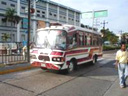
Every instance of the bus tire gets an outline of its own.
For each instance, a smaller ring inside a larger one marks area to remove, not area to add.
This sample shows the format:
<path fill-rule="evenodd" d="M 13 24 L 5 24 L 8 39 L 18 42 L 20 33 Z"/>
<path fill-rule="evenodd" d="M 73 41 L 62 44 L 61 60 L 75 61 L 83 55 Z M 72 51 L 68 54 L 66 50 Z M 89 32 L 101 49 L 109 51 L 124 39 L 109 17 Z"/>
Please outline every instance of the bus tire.
<path fill-rule="evenodd" d="M 77 71 L 77 63 L 76 59 L 74 59 L 70 61 L 67 71 L 67 73 L 71 73 L 75 71 L 76 69 Z"/>
<path fill-rule="evenodd" d="M 59 71 L 64 74 L 69 74 L 73 72 L 77 69 L 77 64 L 75 59 L 73 60 L 71 60 L 69 64 L 67 69 L 61 70 Z"/>
<path fill-rule="evenodd" d="M 95 55 L 94 54 L 93 59 L 91 63 L 94 65 L 97 61 L 97 55 Z"/>

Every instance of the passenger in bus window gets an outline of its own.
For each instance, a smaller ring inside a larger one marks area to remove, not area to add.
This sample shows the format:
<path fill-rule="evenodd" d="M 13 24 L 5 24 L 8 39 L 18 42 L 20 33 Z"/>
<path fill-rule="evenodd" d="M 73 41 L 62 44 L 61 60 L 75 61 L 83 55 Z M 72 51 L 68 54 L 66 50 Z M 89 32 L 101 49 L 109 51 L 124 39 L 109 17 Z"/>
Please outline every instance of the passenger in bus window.
<path fill-rule="evenodd" d="M 73 37 L 69 37 L 69 44 L 68 48 L 70 49 L 76 47 L 77 45 L 77 39 L 75 35 Z"/>
<path fill-rule="evenodd" d="M 85 45 L 87 45 L 87 36 L 85 36 Z"/>
<path fill-rule="evenodd" d="M 87 45 L 90 45 L 90 37 L 88 35 L 87 40 Z"/>
<path fill-rule="evenodd" d="M 77 44 L 76 39 L 77 38 L 73 37 L 73 41 L 72 46 L 75 47 L 76 47 Z"/>
<path fill-rule="evenodd" d="M 61 47 L 65 49 L 66 47 L 66 36 L 64 35 L 62 35 L 60 39 L 61 44 L 60 45 Z"/>

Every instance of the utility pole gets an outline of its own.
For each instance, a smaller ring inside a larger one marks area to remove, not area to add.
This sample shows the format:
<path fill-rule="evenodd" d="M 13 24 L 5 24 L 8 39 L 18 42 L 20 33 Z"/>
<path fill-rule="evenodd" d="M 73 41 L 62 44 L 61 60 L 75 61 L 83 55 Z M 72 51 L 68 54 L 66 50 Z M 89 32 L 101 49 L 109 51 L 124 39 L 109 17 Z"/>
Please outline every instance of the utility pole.
<path fill-rule="evenodd" d="M 33 42 L 35 42 L 36 38 L 36 28 L 37 30 L 36 25 L 37 25 L 36 16 L 36 4 L 37 0 L 33 0 L 33 7 L 35 11 L 34 10 L 33 16 L 33 20 L 34 18 L 33 23 Z"/>
<path fill-rule="evenodd" d="M 123 37 L 123 35 L 122 37 L 123 31 L 122 30 L 118 31 L 120 32 L 121 38 L 121 43 L 123 40 L 122 41 Z"/>
<path fill-rule="evenodd" d="M 101 24 L 103 24 L 103 29 L 105 29 L 105 25 L 109 23 L 104 20 Z"/>
<path fill-rule="evenodd" d="M 29 48 L 30 40 L 30 21 L 31 19 L 30 14 L 31 16 L 30 9 L 30 2 L 31 4 L 30 0 L 28 0 L 28 33 L 27 38 L 28 36 L 27 41 L 27 58 L 29 63 L 30 61 L 30 46 Z"/>

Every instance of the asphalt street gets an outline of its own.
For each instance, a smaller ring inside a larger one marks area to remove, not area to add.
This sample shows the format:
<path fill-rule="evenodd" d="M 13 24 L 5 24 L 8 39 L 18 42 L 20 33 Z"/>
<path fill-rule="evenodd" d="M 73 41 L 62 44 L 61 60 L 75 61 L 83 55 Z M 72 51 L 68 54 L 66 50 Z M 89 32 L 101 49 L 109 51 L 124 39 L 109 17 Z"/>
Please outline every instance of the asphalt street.
<path fill-rule="evenodd" d="M 17 72 L 8 74 L 0 75 L 0 96 L 128 96 L 128 87 L 124 89 L 120 89 L 119 84 L 117 70 L 114 66 L 115 60 L 114 62 L 115 55 L 115 51 L 112 51 L 104 54 L 103 58 L 99 59 L 97 63 L 95 65 L 85 64 L 78 67 L 78 70 L 70 74 L 63 74 L 53 71 L 46 71 L 39 68 L 29 70 L 25 71 Z"/>

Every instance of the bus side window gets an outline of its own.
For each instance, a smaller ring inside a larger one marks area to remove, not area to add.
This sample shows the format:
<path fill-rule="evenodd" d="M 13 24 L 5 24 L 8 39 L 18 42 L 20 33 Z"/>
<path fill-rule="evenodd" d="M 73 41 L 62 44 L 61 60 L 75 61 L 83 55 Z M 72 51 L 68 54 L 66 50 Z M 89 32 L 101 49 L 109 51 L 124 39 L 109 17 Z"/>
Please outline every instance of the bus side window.
<path fill-rule="evenodd" d="M 87 45 L 90 45 L 90 38 L 91 37 L 87 36 Z"/>
<path fill-rule="evenodd" d="M 93 39 L 92 41 L 93 37 L 92 39 L 92 33 L 90 36 L 90 45 L 93 45 Z"/>
<path fill-rule="evenodd" d="M 98 37 L 95 35 L 93 37 L 93 45 L 96 46 L 97 44 Z"/>
<path fill-rule="evenodd" d="M 69 49 L 73 48 L 77 46 L 77 36 L 76 32 L 73 36 L 69 35 L 71 36 L 68 36 L 68 47 Z"/>
<path fill-rule="evenodd" d="M 72 39 L 73 44 L 73 47 L 76 47 L 77 45 L 77 34 L 76 32 L 73 36 L 73 41 Z"/>
<path fill-rule="evenodd" d="M 79 46 L 84 46 L 84 34 L 82 32 L 78 35 L 79 41 Z"/>
<path fill-rule="evenodd" d="M 87 45 L 87 36 L 85 34 L 84 42 L 85 44 L 83 45 Z"/>
<path fill-rule="evenodd" d="M 93 41 L 92 34 L 88 34 L 87 37 L 87 44 L 88 46 L 93 45 Z"/>

